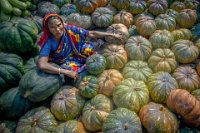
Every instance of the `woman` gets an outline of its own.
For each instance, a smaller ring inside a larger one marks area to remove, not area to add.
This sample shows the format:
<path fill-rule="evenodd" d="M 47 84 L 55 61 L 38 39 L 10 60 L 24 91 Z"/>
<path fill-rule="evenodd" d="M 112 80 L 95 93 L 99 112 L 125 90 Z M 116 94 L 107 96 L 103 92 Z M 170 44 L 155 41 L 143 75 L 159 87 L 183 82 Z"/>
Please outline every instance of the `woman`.
<path fill-rule="evenodd" d="M 105 32 L 91 31 L 86 30 L 82 28 L 71 25 L 64 25 L 64 23 L 61 17 L 57 14 L 52 13 L 45 16 L 43 20 L 43 33 L 38 43 L 40 43 L 39 44 L 41 48 L 38 63 L 38 67 L 43 71 L 54 74 L 63 74 L 67 76 L 75 79 L 78 77 L 78 73 L 82 72 L 85 68 L 85 62 L 87 57 L 95 53 L 93 50 L 93 45 L 89 42 L 85 42 L 85 39 L 87 36 L 91 38 L 102 38 L 106 36 L 112 36 L 122 40 L 122 36 Z M 55 63 L 59 65 L 61 67 L 57 67 L 51 63 Z"/>

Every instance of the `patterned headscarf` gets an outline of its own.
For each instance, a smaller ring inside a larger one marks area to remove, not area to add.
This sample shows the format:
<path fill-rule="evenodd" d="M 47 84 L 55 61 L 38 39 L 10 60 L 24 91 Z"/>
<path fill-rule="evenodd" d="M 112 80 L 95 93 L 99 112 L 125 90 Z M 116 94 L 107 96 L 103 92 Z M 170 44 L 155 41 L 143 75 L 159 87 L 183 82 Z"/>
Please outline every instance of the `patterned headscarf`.
<path fill-rule="evenodd" d="M 48 39 L 51 33 L 50 32 L 48 28 L 48 19 L 51 17 L 58 17 L 64 25 L 63 19 L 61 18 L 62 17 L 55 13 L 51 13 L 49 14 L 48 14 L 44 17 L 43 22 L 43 34 L 41 36 L 40 41 L 39 39 L 38 43 L 40 46 L 42 48 Z"/>

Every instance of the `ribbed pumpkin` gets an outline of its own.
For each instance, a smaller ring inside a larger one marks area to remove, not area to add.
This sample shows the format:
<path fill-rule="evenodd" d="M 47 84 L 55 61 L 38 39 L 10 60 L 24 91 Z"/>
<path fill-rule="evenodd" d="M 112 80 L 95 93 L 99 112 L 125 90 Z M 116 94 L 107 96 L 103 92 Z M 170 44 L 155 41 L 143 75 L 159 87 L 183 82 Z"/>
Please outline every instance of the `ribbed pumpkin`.
<path fill-rule="evenodd" d="M 107 64 L 106 60 L 104 56 L 99 54 L 96 54 L 89 56 L 86 61 L 86 69 L 87 69 L 89 73 L 94 74 L 99 74 L 103 72 L 106 68 Z"/>
<path fill-rule="evenodd" d="M 157 30 L 150 36 L 149 40 L 151 43 L 154 49 L 159 48 L 170 48 L 174 41 L 174 38 L 172 34 L 167 30 Z"/>
<path fill-rule="evenodd" d="M 127 53 L 122 45 L 110 44 L 104 49 L 103 54 L 103 55 L 106 59 L 107 64 L 107 68 L 119 69 L 123 68 L 126 63 L 127 63 L 128 57 Z"/>
<path fill-rule="evenodd" d="M 80 94 L 85 98 L 91 98 L 95 96 L 96 95 L 97 95 L 99 88 L 98 79 L 94 76 L 85 76 L 81 81 L 79 86 L 78 87 Z"/>
<path fill-rule="evenodd" d="M 165 72 L 159 72 L 152 74 L 149 78 L 147 82 L 147 84 L 149 91 L 151 97 L 153 101 L 155 101 L 157 103 L 166 103 L 166 100 L 168 95 L 171 90 L 176 89 L 178 88 L 178 84 L 177 82 L 169 73 Z"/>
<path fill-rule="evenodd" d="M 31 104 L 32 104 L 29 100 L 24 98 L 19 91 L 18 87 L 10 89 L 9 90 L 3 93 L 0 97 L 0 110 L 6 118 L 16 119 L 22 116 L 23 115 L 31 108 Z"/>
<path fill-rule="evenodd" d="M 29 58 L 29 60 L 27 60 L 24 66 L 24 71 L 26 72 L 38 66 L 37 65 L 37 64 L 39 56 L 37 56 Z"/>
<path fill-rule="evenodd" d="M 156 24 L 155 20 L 151 17 L 147 16 L 139 16 L 136 20 L 135 25 L 138 32 L 139 33 L 143 36 L 147 37 L 151 35 L 156 29 Z"/>
<path fill-rule="evenodd" d="M 53 0 L 52 3 L 56 5 L 60 8 L 61 7 L 65 4 L 67 4 L 71 2 L 71 0 Z"/>
<path fill-rule="evenodd" d="M 147 82 L 148 78 L 153 72 L 149 67 L 147 63 L 143 61 L 137 60 L 139 61 L 131 60 L 133 61 L 129 61 L 125 66 L 123 69 L 123 74 L 124 78 L 133 78 L 135 80 Z"/>
<path fill-rule="evenodd" d="M 141 36 L 131 36 L 127 41 L 125 45 L 125 49 L 127 52 L 129 58 L 133 60 L 145 60 L 149 58 L 151 54 L 152 48 L 152 46 L 150 42 L 145 38 Z"/>
<path fill-rule="evenodd" d="M 130 7 L 130 0 L 111 0 L 111 5 L 119 10 L 126 9 L 124 10 L 128 9 L 129 5 Z"/>
<path fill-rule="evenodd" d="M 175 68 L 176 70 L 177 64 L 174 53 L 169 49 L 163 49 L 159 48 L 152 52 L 152 53 L 149 59 L 148 60 L 148 64 L 151 69 L 155 72 L 164 71 L 164 72 L 168 72 L 170 73 L 174 71 Z"/>
<path fill-rule="evenodd" d="M 104 96 L 111 97 L 113 94 L 114 87 L 115 87 L 121 83 L 123 79 L 124 79 L 122 74 L 117 70 L 113 69 L 109 69 L 107 70 L 106 70 L 102 73 L 100 74 L 98 78 L 99 84 L 99 92 L 97 92 L 106 95 Z"/>
<path fill-rule="evenodd" d="M 120 39 L 109 36 L 106 36 L 105 39 L 108 43 L 121 44 L 125 44 L 128 39 L 129 35 L 128 28 L 123 24 L 113 24 L 107 28 L 106 32 L 115 34 L 119 34 L 123 36 L 123 38 L 121 41 Z"/>
<path fill-rule="evenodd" d="M 194 90 L 199 88 L 200 86 L 200 81 L 199 76 L 195 70 L 188 66 L 181 66 L 179 67 L 174 71 L 173 76 L 175 78 L 179 85 L 179 88 L 185 89 L 190 92 Z"/>
<path fill-rule="evenodd" d="M 200 102 L 200 89 L 195 89 L 197 90 L 194 90 L 190 93 L 198 99 L 196 100 L 199 100 Z"/>
<path fill-rule="evenodd" d="M 19 119 L 17 126 L 16 133 L 30 132 L 39 133 L 53 132 L 54 131 L 56 126 L 57 126 L 57 122 L 55 118 L 48 108 L 41 106 L 42 107 L 35 108 L 29 111 L 23 116 Z"/>
<path fill-rule="evenodd" d="M 191 29 L 193 37 L 193 38 L 197 39 L 195 38 L 199 38 L 200 34 L 200 23 L 198 23 L 191 28 Z"/>
<path fill-rule="evenodd" d="M 130 13 L 124 10 L 121 10 L 119 13 L 114 16 L 114 23 L 121 23 L 128 27 L 131 25 L 132 25 L 133 21 L 133 15 Z"/>
<path fill-rule="evenodd" d="M 69 4 L 64 4 L 60 9 L 60 14 L 63 15 L 67 16 L 71 14 L 72 13 L 77 13 L 78 11 L 77 7 L 73 4 L 67 3 Z"/>
<path fill-rule="evenodd" d="M 89 14 L 95 11 L 95 10 L 99 5 L 99 0 L 76 0 L 75 4 L 79 11 L 84 14 Z"/>
<path fill-rule="evenodd" d="M 3 133 L 14 133 L 17 125 L 17 122 L 16 121 L 12 121 L 6 120 L 7 121 L 3 121 L 0 125 L 0 132 Z"/>
<path fill-rule="evenodd" d="M 42 17 L 43 17 L 47 14 L 52 13 L 59 13 L 60 11 L 59 7 L 57 5 L 50 3 L 52 2 L 45 1 L 43 1 L 39 3 L 38 4 L 37 14 Z"/>
<path fill-rule="evenodd" d="M 43 27 L 42 24 L 43 18 L 39 16 L 32 16 L 27 19 L 31 20 L 37 27 L 38 31 L 39 34 L 41 32 Z"/>
<path fill-rule="evenodd" d="M 166 14 L 172 17 L 176 20 L 176 18 L 178 14 L 179 13 L 172 9 L 167 9 L 165 13 Z"/>
<path fill-rule="evenodd" d="M 75 120 L 70 120 L 68 121 L 63 123 L 57 126 L 54 133 L 87 133 L 82 123 L 82 122 Z"/>
<path fill-rule="evenodd" d="M 196 10 L 199 3 L 199 1 L 193 0 L 185 0 L 184 3 L 186 7 L 187 8 L 191 9 Z"/>
<path fill-rule="evenodd" d="M 114 102 L 117 107 L 123 107 L 133 111 L 137 113 L 143 105 L 147 104 L 149 101 L 149 92 L 147 88 L 147 87 L 143 81 L 137 81 L 131 78 L 130 78 L 123 80 L 119 85 L 114 88 L 113 94 L 113 98 Z"/>
<path fill-rule="evenodd" d="M 108 5 L 110 1 L 108 0 L 97 0 L 98 2 L 98 7 L 103 7 Z"/>
<path fill-rule="evenodd" d="M 176 20 L 172 17 L 166 14 L 162 14 L 158 15 L 155 19 L 155 23 L 156 22 L 157 29 L 161 30 L 165 29 L 171 31 L 173 31 L 176 27 Z"/>
<path fill-rule="evenodd" d="M 142 13 L 146 10 L 147 6 L 147 5 L 146 1 L 142 0 L 130 0 L 130 5 L 128 9 L 129 12 L 133 14 L 138 14 Z"/>
<path fill-rule="evenodd" d="M 35 24 L 29 20 L 22 18 L 15 18 L 15 17 L 8 21 L 6 21 L 1 23 L 0 28 L 0 47 L 1 51 L 6 51 L 19 54 L 33 50 L 34 47 L 35 49 L 35 44 L 37 37 L 38 30 Z"/>
<path fill-rule="evenodd" d="M 181 29 L 176 29 L 173 31 L 172 32 L 173 38 L 174 36 L 174 41 L 181 40 L 181 39 L 186 40 L 190 40 L 192 36 L 192 34 L 190 30 L 185 28 L 179 28 Z"/>
<path fill-rule="evenodd" d="M 138 14 L 134 16 L 133 21 L 133 23 L 134 25 L 138 17 L 139 18 L 141 16 L 147 16 L 152 18 L 153 20 L 154 18 L 154 17 L 151 13 L 145 12 Z"/>
<path fill-rule="evenodd" d="M 31 71 L 26 72 L 24 76 L 21 79 L 19 83 L 19 90 L 25 98 L 27 98 L 32 101 L 37 102 L 45 100 L 47 98 L 54 93 L 60 88 L 62 84 L 62 80 L 61 76 L 53 74 L 46 73 L 41 71 L 36 67 L 36 68 L 29 70 Z"/>
<path fill-rule="evenodd" d="M 173 47 L 171 48 L 175 55 L 177 61 L 181 63 L 189 63 L 193 61 L 198 58 L 199 53 L 198 48 L 198 47 L 194 45 L 192 41 L 188 40 L 177 40 L 179 41 L 175 41 L 173 44 Z"/>
<path fill-rule="evenodd" d="M 63 121 L 71 120 L 80 115 L 81 112 L 85 103 L 85 99 L 84 99 L 81 97 L 77 88 L 69 86 L 63 86 L 59 91 L 55 93 L 51 102 L 51 111 L 56 118 L 57 119 Z"/>
<path fill-rule="evenodd" d="M 177 119 L 173 113 L 171 112 L 165 107 L 161 104 L 153 103 L 155 102 L 151 102 L 148 104 L 143 106 L 140 111 L 139 114 L 139 116 L 143 126 L 144 126 L 149 133 L 157 132 L 162 133 L 176 133 L 178 130 L 179 124 Z"/>
<path fill-rule="evenodd" d="M 95 25 L 99 27 L 106 27 L 110 26 L 113 22 L 113 12 L 108 8 L 104 7 L 100 7 L 96 9 L 92 14 L 92 20 Z"/>
<path fill-rule="evenodd" d="M 142 133 L 142 126 L 139 118 L 136 113 L 125 108 L 118 108 L 114 110 L 108 115 L 108 116 L 106 120 L 103 124 L 103 125 L 102 129 L 104 133 L 136 133 Z"/>
<path fill-rule="evenodd" d="M 194 40 L 194 45 L 198 47 L 199 53 L 200 51 L 200 39 L 199 39 L 195 41 Z"/>
<path fill-rule="evenodd" d="M 112 103 L 111 103 L 110 99 L 105 96 L 101 94 L 99 94 L 97 95 L 86 103 L 83 109 L 82 114 L 82 121 L 85 127 L 88 131 L 98 131 L 102 129 L 102 126 L 110 112 L 112 111 L 113 107 Z"/>
<path fill-rule="evenodd" d="M 178 12 L 180 12 L 184 9 L 186 8 L 184 3 L 179 1 L 174 1 L 170 6 L 170 8 Z"/>
<path fill-rule="evenodd" d="M 136 36 L 140 34 L 138 33 L 135 25 L 131 25 L 128 29 L 129 35 L 132 36 Z"/>
<path fill-rule="evenodd" d="M 187 91 L 182 89 L 175 89 L 170 92 L 168 97 L 167 100 L 167 106 L 173 111 L 174 111 L 183 117 L 183 120 L 189 125 L 196 127 L 200 126 L 200 101 L 199 101 L 192 95 Z"/>
<path fill-rule="evenodd" d="M 19 56 L 15 54 L 7 53 L 0 52 L 0 94 L 7 89 L 17 86 L 20 80 L 24 73 L 23 64 L 23 59 Z"/>
<path fill-rule="evenodd" d="M 200 62 L 199 62 L 196 67 L 196 72 L 197 70 L 198 75 L 200 75 Z"/>
<path fill-rule="evenodd" d="M 147 4 L 148 6 L 148 11 L 152 14 L 156 16 L 157 15 L 165 13 L 165 11 L 166 11 L 168 7 L 168 3 L 167 0 L 148 0 Z"/>
<path fill-rule="evenodd" d="M 182 10 L 177 16 L 177 19 L 176 20 L 179 25 L 184 28 L 191 28 L 195 23 L 197 19 L 197 15 L 195 10 L 187 9 Z"/>

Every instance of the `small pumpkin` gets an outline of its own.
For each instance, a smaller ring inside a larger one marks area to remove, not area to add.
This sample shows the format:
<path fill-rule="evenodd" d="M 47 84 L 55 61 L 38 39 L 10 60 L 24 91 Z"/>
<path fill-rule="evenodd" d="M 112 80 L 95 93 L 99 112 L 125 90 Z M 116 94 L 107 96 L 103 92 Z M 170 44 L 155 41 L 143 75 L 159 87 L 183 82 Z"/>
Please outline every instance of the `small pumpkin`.
<path fill-rule="evenodd" d="M 50 2 L 46 1 L 43 1 L 39 3 L 38 4 L 37 14 L 42 17 L 43 17 L 47 14 L 52 13 L 59 13 L 60 11 L 59 7 L 56 5 Z"/>
<path fill-rule="evenodd" d="M 171 31 L 173 31 L 176 27 L 176 22 L 175 18 L 172 17 L 166 14 L 161 14 L 159 15 L 155 18 L 155 20 L 157 29 L 161 30 L 165 29 Z"/>
<path fill-rule="evenodd" d="M 170 8 L 178 12 L 180 12 L 184 9 L 186 8 L 184 3 L 180 1 L 174 1 L 170 6 Z"/>
<path fill-rule="evenodd" d="M 130 0 L 130 5 L 128 9 L 129 12 L 133 14 L 133 15 L 142 13 L 146 10 L 147 6 L 147 5 L 146 1 L 142 0 Z"/>
<path fill-rule="evenodd" d="M 96 8 L 99 7 L 99 2 L 101 1 L 97 0 L 86 0 L 88 1 L 84 0 L 78 0 L 74 2 L 76 3 L 75 4 L 79 11 L 84 14 L 90 14 L 95 11 Z"/>
<path fill-rule="evenodd" d="M 190 40 L 192 38 L 192 34 L 190 30 L 185 28 L 179 28 L 181 29 L 176 29 L 172 31 L 172 34 L 174 38 L 174 41 L 181 40 L 181 39 L 186 40 Z"/>
<path fill-rule="evenodd" d="M 111 0 L 111 5 L 119 10 L 126 9 L 124 10 L 128 9 L 129 5 L 130 7 L 130 0 Z"/>
<path fill-rule="evenodd" d="M 133 20 L 133 15 L 130 13 L 124 10 L 121 10 L 119 13 L 114 16 L 114 23 L 121 23 L 127 26 L 128 28 L 131 24 L 132 26 Z"/>
<path fill-rule="evenodd" d="M 166 11 L 168 7 L 168 3 L 167 0 L 148 0 L 147 4 L 148 6 L 148 11 L 152 14 L 156 16 L 157 15 L 165 13 L 165 11 Z"/>
<path fill-rule="evenodd" d="M 72 13 L 77 13 L 78 11 L 77 7 L 73 4 L 67 3 L 69 4 L 64 4 L 60 9 L 60 14 L 63 15 L 67 16 L 71 14 Z"/>

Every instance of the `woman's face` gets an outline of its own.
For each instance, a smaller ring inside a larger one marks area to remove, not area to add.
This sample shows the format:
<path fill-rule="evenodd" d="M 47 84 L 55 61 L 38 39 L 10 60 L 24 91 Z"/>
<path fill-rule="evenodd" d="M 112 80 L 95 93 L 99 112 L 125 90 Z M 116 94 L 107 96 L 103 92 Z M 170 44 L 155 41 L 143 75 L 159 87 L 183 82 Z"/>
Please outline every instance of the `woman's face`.
<path fill-rule="evenodd" d="M 57 18 L 52 18 L 54 19 L 50 19 L 48 23 L 48 28 L 49 30 L 52 34 L 55 40 L 56 39 L 58 42 L 62 36 L 62 35 L 64 31 L 64 25 L 63 25 L 61 20 Z"/>

